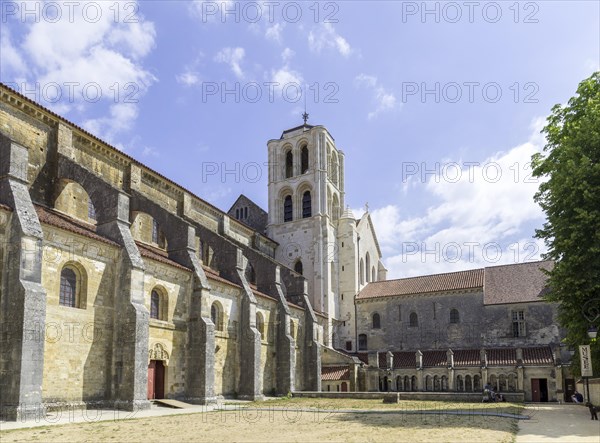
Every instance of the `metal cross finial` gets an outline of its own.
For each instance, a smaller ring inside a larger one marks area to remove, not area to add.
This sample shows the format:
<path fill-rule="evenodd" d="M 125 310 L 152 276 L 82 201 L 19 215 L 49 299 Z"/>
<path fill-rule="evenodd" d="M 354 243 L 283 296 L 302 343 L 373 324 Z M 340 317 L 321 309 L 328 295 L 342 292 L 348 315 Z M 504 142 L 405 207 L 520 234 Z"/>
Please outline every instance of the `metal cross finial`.
<path fill-rule="evenodd" d="M 302 115 L 304 122 L 304 124 L 306 124 L 309 117 L 309 114 L 305 111 Z"/>

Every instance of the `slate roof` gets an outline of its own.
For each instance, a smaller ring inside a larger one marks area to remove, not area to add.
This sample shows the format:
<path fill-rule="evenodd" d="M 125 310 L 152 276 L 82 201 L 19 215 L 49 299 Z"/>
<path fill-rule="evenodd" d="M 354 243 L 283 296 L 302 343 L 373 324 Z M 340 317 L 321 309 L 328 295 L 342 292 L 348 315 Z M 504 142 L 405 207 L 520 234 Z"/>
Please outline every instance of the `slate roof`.
<path fill-rule="evenodd" d="M 454 365 L 460 367 L 479 366 L 481 365 L 480 356 L 480 349 L 465 349 L 463 350 L 453 350 L 454 354 Z"/>
<path fill-rule="evenodd" d="M 414 368 L 416 365 L 416 359 L 415 352 L 393 352 L 393 365 L 394 369 L 403 368 Z"/>
<path fill-rule="evenodd" d="M 447 358 L 446 351 L 440 350 L 435 350 L 431 351 L 423 351 L 423 367 L 445 367 L 448 363 Z M 415 367 L 416 365 L 416 359 L 415 361 Z"/>
<path fill-rule="evenodd" d="M 550 270 L 553 265 L 553 261 L 539 261 L 533 262 L 491 267 L 485 268 L 484 291 L 484 304 L 489 305 L 511 303 L 517 303 L 541 301 L 540 297 L 547 291 L 546 286 L 547 277 L 539 268 Z"/>
<path fill-rule="evenodd" d="M 549 347 L 535 347 L 533 348 L 523 348 L 523 364 L 527 366 L 532 366 L 554 364 L 554 360 L 552 352 Z"/>
<path fill-rule="evenodd" d="M 349 366 L 325 366 L 321 368 L 321 377 L 322 381 L 333 381 L 348 380 L 350 379 L 349 374 Z"/>
<path fill-rule="evenodd" d="M 516 348 L 494 348 L 492 349 L 486 349 L 487 359 L 488 366 L 516 366 L 517 362 L 516 355 Z"/>
<path fill-rule="evenodd" d="M 56 227 L 60 228 L 79 235 L 115 246 L 119 246 L 117 243 L 107 238 L 96 233 L 96 226 L 82 221 L 77 220 L 59 212 L 39 205 L 34 205 L 36 212 L 41 223 L 47 224 Z"/>
<path fill-rule="evenodd" d="M 390 296 L 408 295 L 463 290 L 479 289 L 483 288 L 484 280 L 484 269 L 471 270 L 415 277 L 376 282 L 372 282 L 366 285 L 358 295 L 357 299 L 366 299 Z"/>

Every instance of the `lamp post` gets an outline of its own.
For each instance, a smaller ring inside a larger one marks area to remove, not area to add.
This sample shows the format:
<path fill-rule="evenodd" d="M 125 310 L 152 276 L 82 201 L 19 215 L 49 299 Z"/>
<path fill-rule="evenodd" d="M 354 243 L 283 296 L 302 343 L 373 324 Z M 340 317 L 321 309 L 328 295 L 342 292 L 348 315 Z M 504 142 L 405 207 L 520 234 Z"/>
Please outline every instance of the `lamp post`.
<path fill-rule="evenodd" d="M 596 339 L 597 335 L 597 329 L 595 326 L 591 325 L 588 330 L 587 333 L 589 338 L 593 340 L 594 339 Z M 586 374 L 585 379 L 585 383 L 587 394 L 586 398 L 589 403 L 591 401 L 590 397 L 589 380 L 589 375 L 592 375 L 590 374 Z M 589 356 L 590 360 L 590 366 L 591 364 L 591 355 Z M 586 348 L 589 350 L 589 347 Z"/>

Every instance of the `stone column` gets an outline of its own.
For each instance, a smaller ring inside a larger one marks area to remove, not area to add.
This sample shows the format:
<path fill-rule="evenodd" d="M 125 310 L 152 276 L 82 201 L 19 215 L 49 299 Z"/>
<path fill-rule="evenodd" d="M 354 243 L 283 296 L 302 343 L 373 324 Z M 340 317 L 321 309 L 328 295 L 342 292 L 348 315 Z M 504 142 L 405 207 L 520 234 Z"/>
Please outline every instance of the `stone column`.
<path fill-rule="evenodd" d="M 256 326 L 256 309 L 257 301 L 245 277 L 245 270 L 247 266 L 247 259 L 243 255 L 241 250 L 237 249 L 236 255 L 237 259 L 236 268 L 236 283 L 242 285 L 241 298 L 240 324 L 241 328 L 240 353 L 240 361 L 241 369 L 239 389 L 239 398 L 250 400 L 260 400 L 264 398 L 262 391 L 261 350 L 261 335 Z"/>
<path fill-rule="evenodd" d="M 42 414 L 42 388 L 44 357 L 44 337 L 46 309 L 46 294 L 41 284 L 42 244 L 43 234 L 39 220 L 30 197 L 28 186 L 28 150 L 0 134 L 0 202 L 14 209 L 8 229 L 8 247 L 6 251 L 5 260 L 0 271 L 4 273 L 0 303 L 0 323 L 2 327 L 0 334 L 0 415 L 9 420 L 23 420 L 38 417 Z"/>
<path fill-rule="evenodd" d="M 279 317 L 279 324 L 277 325 L 276 342 L 276 347 L 277 351 L 276 358 L 276 372 L 277 382 L 276 384 L 278 393 L 284 395 L 295 390 L 295 370 L 296 366 L 295 341 L 292 337 L 290 332 L 291 322 L 291 313 L 287 302 L 283 293 L 280 273 L 281 267 L 277 266 L 272 268 L 274 272 L 273 278 L 274 278 L 278 301 L 277 310 Z"/>
<path fill-rule="evenodd" d="M 303 292 L 302 296 L 304 301 L 305 315 L 305 328 L 303 352 L 305 390 L 310 391 L 321 391 L 321 346 L 318 341 L 316 331 L 318 326 L 318 322 L 308 297 L 308 284 L 304 279 L 303 284 Z"/>
<path fill-rule="evenodd" d="M 147 397 L 148 369 L 149 313 L 144 302 L 144 277 L 145 269 L 143 261 L 130 231 L 129 214 L 129 196 L 122 191 L 107 189 L 95 189 L 93 193 L 105 192 L 104 198 L 94 198 L 98 217 L 97 230 L 99 234 L 105 236 L 122 245 L 119 269 L 114 298 L 115 313 L 113 329 L 113 363 L 112 396 L 115 408 L 133 411 L 151 408 Z"/>

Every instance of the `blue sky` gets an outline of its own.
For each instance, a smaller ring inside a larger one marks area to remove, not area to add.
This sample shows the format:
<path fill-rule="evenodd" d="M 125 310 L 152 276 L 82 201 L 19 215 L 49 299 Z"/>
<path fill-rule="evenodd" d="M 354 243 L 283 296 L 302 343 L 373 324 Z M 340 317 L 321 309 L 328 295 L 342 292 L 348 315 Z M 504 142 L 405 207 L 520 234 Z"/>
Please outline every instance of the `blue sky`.
<path fill-rule="evenodd" d="M 578 83 L 600 67 L 600 7 L 596 1 L 486 2 L 382 2 L 374 1 L 308 2 L 105 1 L 99 2 L 1 2 L 0 79 L 225 210 L 243 193 L 267 208 L 266 141 L 301 123 L 305 99 L 297 94 L 299 84 L 305 91 L 310 124 L 325 124 L 346 156 L 346 200 L 357 216 L 368 201 L 391 278 L 537 259 L 545 246 L 531 237 L 544 218 L 532 199 L 538 184 L 529 179 L 528 159 L 545 144 L 539 132 L 552 106 L 573 96 Z"/>

